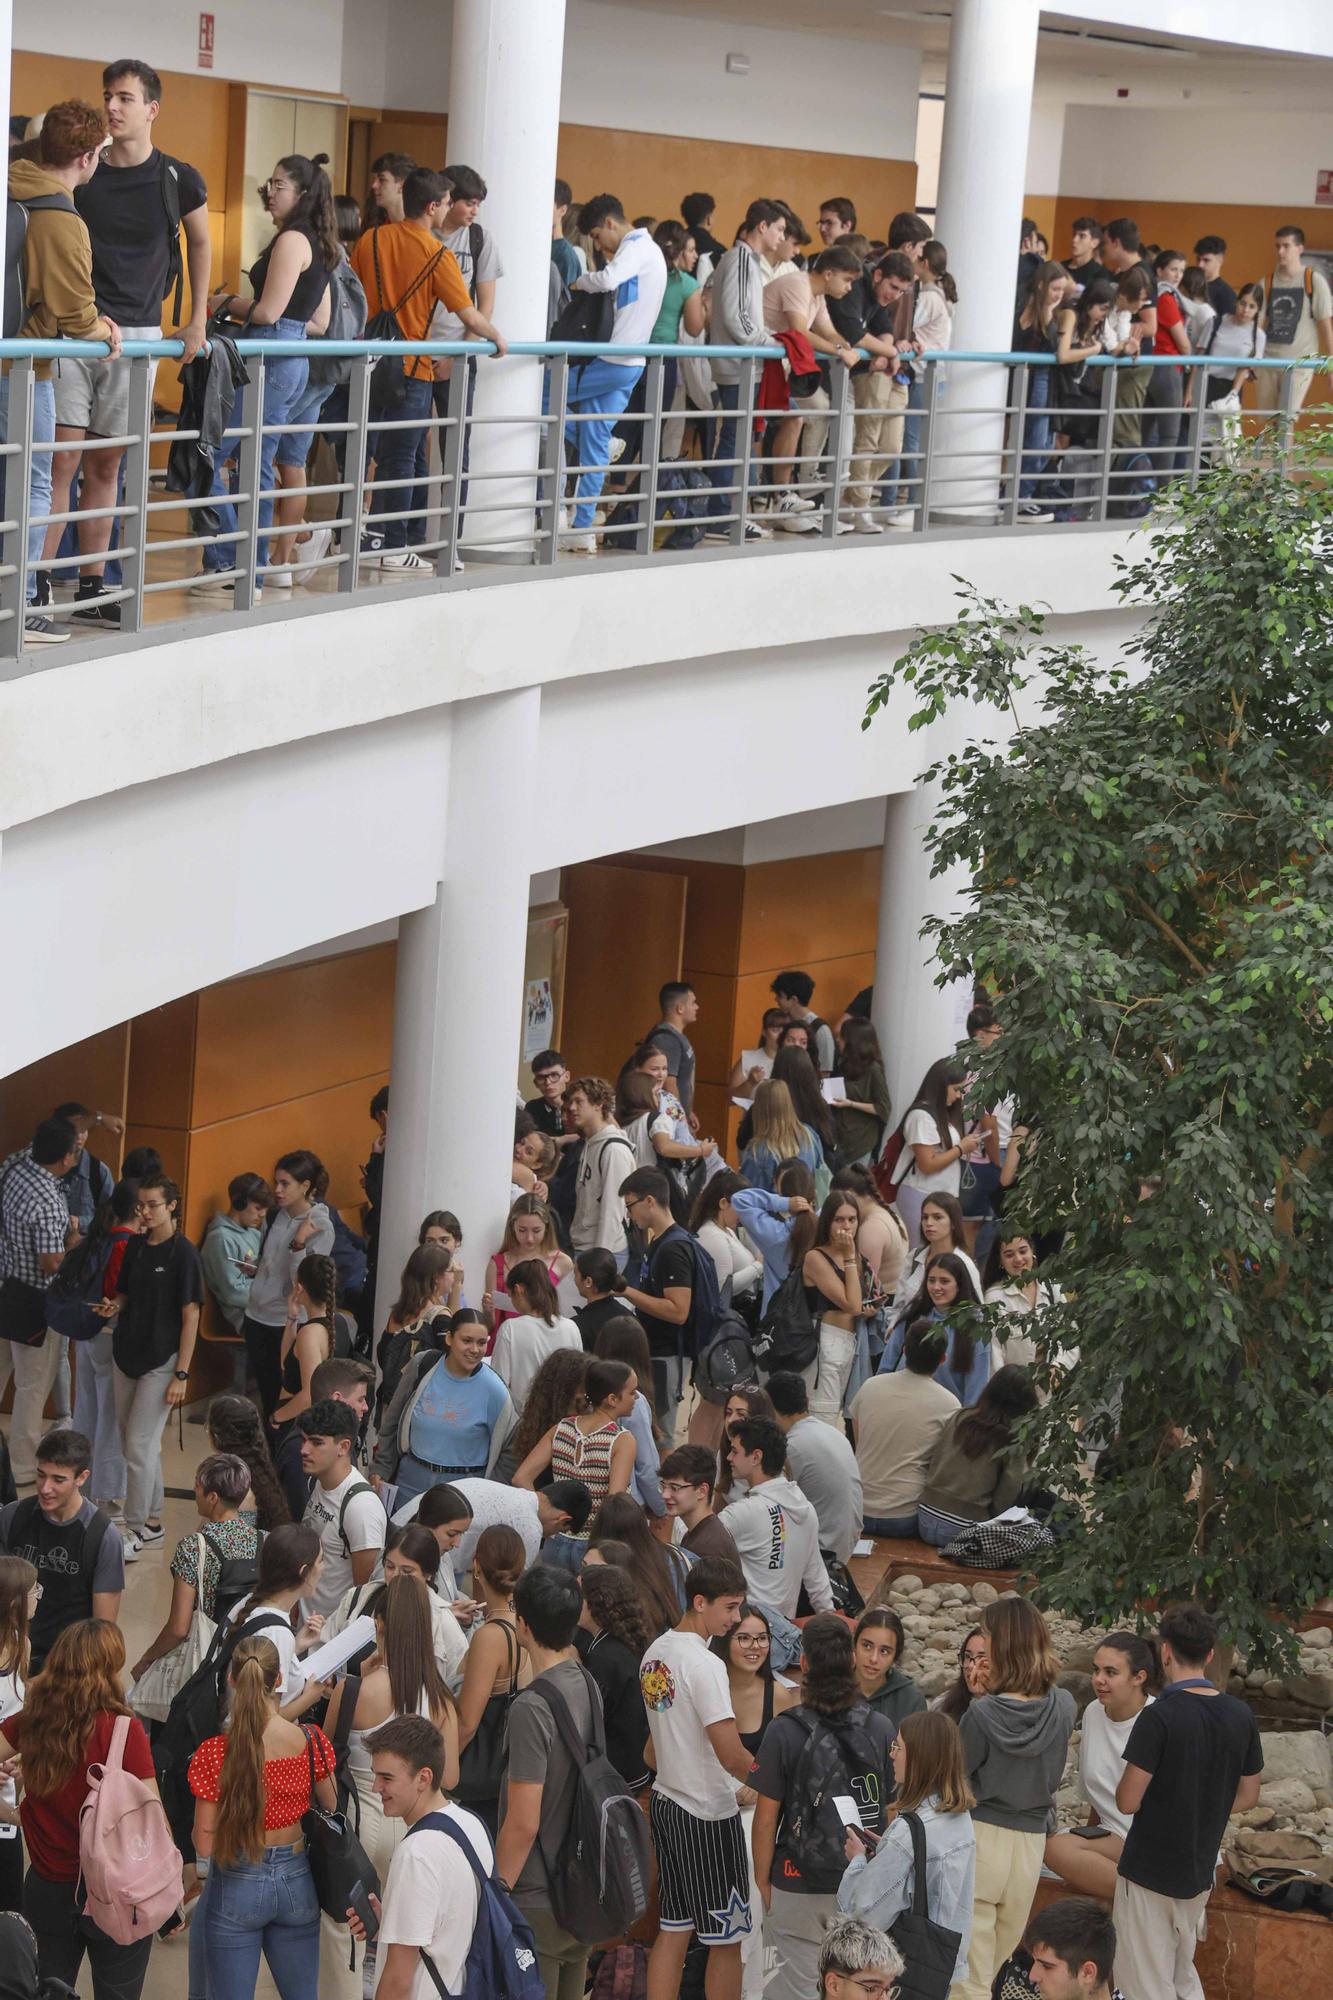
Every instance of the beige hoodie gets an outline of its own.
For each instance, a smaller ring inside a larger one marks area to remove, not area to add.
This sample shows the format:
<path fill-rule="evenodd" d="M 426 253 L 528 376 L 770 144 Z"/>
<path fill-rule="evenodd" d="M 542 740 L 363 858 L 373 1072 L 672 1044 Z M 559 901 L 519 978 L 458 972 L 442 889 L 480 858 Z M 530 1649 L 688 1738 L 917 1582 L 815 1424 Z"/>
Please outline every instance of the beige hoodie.
<path fill-rule="evenodd" d="M 37 210 L 30 214 L 24 249 L 27 314 L 21 336 L 34 339 L 107 339 L 111 329 L 97 311 L 92 283 L 90 239 L 86 225 L 76 213 Z M 9 167 L 9 198 L 20 201 L 53 194 L 68 195 L 69 190 L 39 163 L 20 159 Z M 35 363 L 37 379 L 50 379 L 53 363 L 49 360 Z"/>

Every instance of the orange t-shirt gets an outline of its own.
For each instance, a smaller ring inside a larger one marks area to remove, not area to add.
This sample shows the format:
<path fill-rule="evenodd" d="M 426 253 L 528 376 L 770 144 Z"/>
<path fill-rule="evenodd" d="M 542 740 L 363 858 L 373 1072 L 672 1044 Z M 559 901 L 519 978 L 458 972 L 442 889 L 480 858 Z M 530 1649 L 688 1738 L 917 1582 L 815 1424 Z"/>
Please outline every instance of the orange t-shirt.
<path fill-rule="evenodd" d="M 437 302 L 453 313 L 470 310 L 473 302 L 456 260 L 419 221 L 404 221 L 365 231 L 352 249 L 351 263 L 365 290 L 370 318 L 382 311 L 394 310 L 405 337 L 424 340 Z M 434 371 L 430 358 L 412 357 L 403 361 L 406 374 L 417 379 L 430 379 Z M 434 269 L 405 296 L 435 258 Z M 378 257 L 381 284 L 376 284 L 376 253 Z"/>

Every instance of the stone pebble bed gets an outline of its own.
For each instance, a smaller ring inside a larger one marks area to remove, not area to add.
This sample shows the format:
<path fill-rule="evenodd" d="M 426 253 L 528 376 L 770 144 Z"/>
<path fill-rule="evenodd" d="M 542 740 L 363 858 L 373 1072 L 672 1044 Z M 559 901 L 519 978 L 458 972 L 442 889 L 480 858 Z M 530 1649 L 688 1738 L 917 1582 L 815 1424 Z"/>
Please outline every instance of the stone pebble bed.
<path fill-rule="evenodd" d="M 1234 1819 L 1231 1826 L 1279 1831 L 1295 1830 L 1315 1836 L 1326 1853 L 1333 1854 L 1333 1736 L 1325 1732 L 1333 1726 L 1333 1629 L 1323 1626 L 1299 1634 L 1298 1670 L 1283 1681 L 1260 1669 L 1250 1671 L 1238 1656 L 1228 1690 L 1264 1710 L 1287 1708 L 1294 1726 L 1261 1730 L 1266 1770 L 1258 1804 Z M 959 1651 L 982 1606 L 1015 1591 L 1000 1591 L 989 1582 L 930 1584 L 911 1574 L 897 1577 L 875 1600 L 891 1607 L 902 1620 L 908 1638 L 902 1667 L 931 1700 L 945 1691 L 957 1676 Z M 1060 1682 L 1074 1695 L 1080 1714 L 1093 1697 L 1090 1674 L 1095 1653 L 1105 1633 L 1054 1614 L 1046 1614 L 1053 1644 L 1062 1667 Z M 1055 1801 L 1059 1828 L 1086 1823 L 1090 1810 L 1079 1794 L 1076 1773 L 1081 1731 L 1075 1728 L 1064 1776 Z"/>

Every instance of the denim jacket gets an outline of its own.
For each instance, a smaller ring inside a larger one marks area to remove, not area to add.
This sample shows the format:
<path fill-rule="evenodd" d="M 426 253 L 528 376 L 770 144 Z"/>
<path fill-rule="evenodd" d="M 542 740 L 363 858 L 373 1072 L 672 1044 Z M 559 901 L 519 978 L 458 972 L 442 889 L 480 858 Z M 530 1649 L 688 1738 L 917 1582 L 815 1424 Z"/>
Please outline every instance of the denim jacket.
<path fill-rule="evenodd" d="M 953 1978 L 960 1981 L 966 1973 L 973 1907 L 976 1848 L 975 1832 L 970 1812 L 942 1814 L 934 1797 L 917 1808 L 926 1840 L 927 1914 L 934 1922 L 960 1933 L 960 1947 Z M 849 1863 L 837 1894 L 840 1909 L 887 1931 L 900 1915 L 911 1908 L 914 1870 L 911 1832 L 901 1816 L 894 1818 L 873 1855 Z"/>

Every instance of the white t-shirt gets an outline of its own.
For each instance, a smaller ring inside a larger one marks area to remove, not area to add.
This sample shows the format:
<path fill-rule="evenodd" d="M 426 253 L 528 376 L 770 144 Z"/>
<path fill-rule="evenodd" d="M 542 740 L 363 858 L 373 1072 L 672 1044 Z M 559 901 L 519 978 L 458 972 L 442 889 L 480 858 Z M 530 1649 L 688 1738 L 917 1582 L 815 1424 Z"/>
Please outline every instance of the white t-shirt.
<path fill-rule="evenodd" d="M 335 1489 L 327 1490 L 316 1480 L 303 1517 L 304 1524 L 315 1529 L 320 1538 L 324 1561 L 320 1580 L 313 1597 L 302 1600 L 302 1616 L 331 1613 L 354 1580 L 350 1556 L 343 1547 L 355 1554 L 369 1549 L 384 1550 L 388 1523 L 383 1505 L 358 1469 L 352 1469 Z M 339 1517 L 343 1501 L 353 1486 L 359 1483 L 367 1488 L 349 1502 L 340 1532 Z"/>
<path fill-rule="evenodd" d="M 961 1161 L 957 1158 L 937 1174 L 922 1174 L 912 1153 L 912 1163 L 900 1184 L 926 1193 L 945 1192 L 958 1196 L 961 1180 Z M 937 1151 L 943 1150 L 935 1117 L 929 1112 L 918 1108 L 908 1113 L 903 1126 L 904 1148 L 909 1149 L 917 1144 L 924 1144 Z M 950 1127 L 949 1147 L 957 1143 L 957 1138 Z"/>
<path fill-rule="evenodd" d="M 388 1961 L 387 1944 L 402 1944 L 427 1951 L 450 1994 L 459 1994 L 478 1913 L 479 1898 L 477 1880 L 464 1852 L 447 1834 L 432 1828 L 406 1832 L 394 1851 L 384 1886 L 378 1943 L 376 1988 Z M 475 1815 L 451 1803 L 443 1811 L 466 1836 L 483 1869 L 489 1874 L 494 1866 L 493 1845 L 484 1825 Z M 409 2000 L 438 2000 L 437 1990 L 426 1967 L 418 1956 Z"/>
<path fill-rule="evenodd" d="M 578 1329 L 572 1320 L 558 1316 L 550 1323 L 531 1315 L 515 1315 L 501 1324 L 490 1359 L 492 1369 L 508 1387 L 515 1410 L 521 1413 L 535 1375 L 549 1356 L 561 1350 L 582 1352 L 583 1344 Z"/>
<path fill-rule="evenodd" d="M 717 1272 L 719 1288 L 731 1280 L 733 1294 L 757 1286 L 762 1278 L 762 1260 L 751 1252 L 735 1232 L 724 1230 L 717 1222 L 706 1222 L 698 1230 L 698 1240 L 712 1258 Z"/>
<path fill-rule="evenodd" d="M 1267 336 L 1262 328 L 1256 329 L 1254 321 L 1242 322 L 1227 314 L 1217 327 L 1210 351 L 1210 359 L 1231 358 L 1234 365 L 1226 370 L 1210 371 L 1231 374 L 1238 372 L 1237 364 L 1245 360 L 1263 358 L 1267 343 Z"/>
<path fill-rule="evenodd" d="M 705 1732 L 710 1725 L 735 1717 L 726 1668 L 698 1634 L 671 1629 L 652 1643 L 641 1660 L 640 1680 L 657 1766 L 656 1789 L 694 1816 L 708 1820 L 730 1818 L 736 1813 L 735 1781 L 720 1763 Z"/>
<path fill-rule="evenodd" d="M 1110 1720 L 1100 1701 L 1093 1700 L 1083 1713 L 1078 1780 L 1080 1793 L 1094 1808 L 1100 1822 L 1123 1839 L 1128 1835 L 1130 1819 L 1118 1810 L 1115 1801 L 1116 1789 L 1125 1771 L 1123 1754 L 1136 1717 L 1120 1723 Z"/>
<path fill-rule="evenodd" d="M 427 1598 L 432 1626 L 432 1646 L 437 1665 L 452 1693 L 460 1686 L 469 1640 L 450 1607 L 434 1589 L 427 1589 Z M 336 1636 L 362 1614 L 369 1599 L 383 1582 L 382 1565 L 377 1565 L 376 1575 L 362 1585 L 348 1590 L 325 1622 L 321 1639 L 327 1640 Z"/>
<path fill-rule="evenodd" d="M 296 1640 L 288 1619 L 282 1624 L 265 1624 L 256 1636 L 269 1640 L 274 1646 L 280 1660 L 280 1677 L 277 1691 L 283 1701 L 290 1701 L 300 1694 L 305 1685 L 307 1677 L 296 1651 Z M 248 1629 L 261 1618 L 282 1617 L 273 1605 L 255 1605 L 245 1618 L 243 1630 Z M 230 1622 L 237 1622 L 249 1600 L 242 1598 L 228 1615 Z"/>
<path fill-rule="evenodd" d="M 471 1523 L 451 1555 L 442 1559 L 441 1576 L 448 1565 L 452 1577 L 464 1577 L 471 1569 L 477 1541 L 485 1529 L 496 1524 L 513 1527 L 523 1540 L 528 1564 L 538 1560 L 543 1538 L 538 1512 L 538 1494 L 474 1476 L 448 1482 L 466 1498 L 473 1511 Z M 420 1505 L 420 1495 L 396 1511 L 393 1517 L 395 1526 L 414 1521 Z M 441 1586 L 441 1594 L 447 1598 L 458 1593 Z"/>

